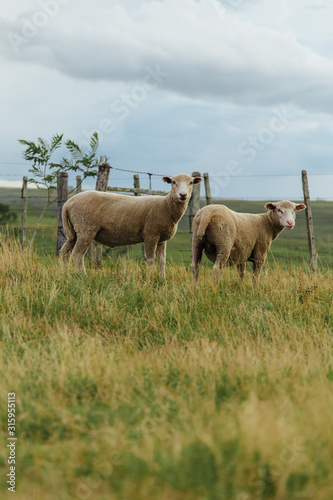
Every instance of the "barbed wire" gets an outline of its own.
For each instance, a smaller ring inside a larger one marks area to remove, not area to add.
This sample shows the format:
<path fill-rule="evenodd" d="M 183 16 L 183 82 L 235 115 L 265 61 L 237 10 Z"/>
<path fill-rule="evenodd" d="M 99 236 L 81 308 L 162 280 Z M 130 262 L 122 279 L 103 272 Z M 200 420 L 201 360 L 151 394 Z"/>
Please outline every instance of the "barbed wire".
<path fill-rule="evenodd" d="M 258 177 L 299 177 L 299 174 L 247 174 L 241 175 L 228 175 L 228 177 L 233 178 L 239 178 Z M 316 173 L 314 174 L 306 174 L 309 176 L 333 176 L 333 173 Z M 211 179 L 215 178 L 219 178 L 222 176 L 216 175 L 217 176 L 209 175 L 209 176 Z"/>
<path fill-rule="evenodd" d="M 162 177 L 165 175 L 163 174 L 159 174 L 150 172 L 146 172 L 134 170 L 118 168 L 119 167 L 114 167 L 110 165 L 111 169 L 124 172 L 139 174 L 151 176 L 155 176 Z"/>
<path fill-rule="evenodd" d="M 21 165 L 24 166 L 22 165 L 26 166 L 27 165 L 26 162 L 0 162 L 0 165 Z"/>
<path fill-rule="evenodd" d="M 1 173 L 1 175 L 0 173 L 1 177 L 14 177 L 21 178 L 22 180 L 22 175 L 16 174 L 5 174 Z"/>
<path fill-rule="evenodd" d="M 212 200 L 220 200 L 239 201 L 243 200 L 252 201 L 263 201 L 269 199 L 285 199 L 285 194 L 281 196 L 268 196 L 264 198 L 248 197 L 244 197 L 234 198 L 226 196 L 212 197 Z M 275 174 L 250 174 L 230 175 L 229 178 L 242 178 L 285 177 L 299 177 L 301 174 L 285 174 L 277 173 Z M 147 175 L 149 178 L 149 187 L 151 190 L 151 180 L 152 176 L 157 177 L 163 177 L 162 174 L 137 170 L 127 169 L 116 167 L 109 165 L 112 170 L 134 174 Z M 333 172 L 331 173 L 313 173 L 307 175 L 312 177 L 317 176 L 333 176 Z M 0 174 L 0 177 L 7 177 L 22 178 L 22 176 L 18 174 Z M 27 199 L 36 199 L 43 200 L 43 194 L 38 195 L 29 195 Z M 312 199 L 311 202 L 320 201 L 333 201 L 329 198 L 325 197 L 326 198 L 320 198 Z M 122 177 L 115 177 L 111 179 L 114 181 L 128 180 L 128 178 Z M 222 176 L 209 174 L 210 181 L 219 178 Z M 298 199 L 302 198 L 302 194 L 300 193 L 296 196 L 291 197 L 291 199 Z M 19 164 L 14 162 L 0 162 L 0 164 Z M 328 218 L 321 218 L 320 220 L 331 220 Z M 71 191 L 76 191 L 74 187 Z M 39 192 L 43 191 L 42 187 Z"/>
<path fill-rule="evenodd" d="M 263 173 L 259 174 L 244 174 L 228 175 L 228 177 L 233 178 L 262 177 L 299 177 L 299 173 L 292 174 L 287 173 L 283 174 L 270 174 Z M 166 174 L 161 174 L 152 172 L 121 168 L 110 165 L 110 168 L 113 170 L 130 173 L 152 176 L 162 177 Z M 326 173 L 308 173 L 307 176 L 333 176 L 333 172 L 328 172 Z M 0 162 L 0 165 L 26 165 L 26 163 L 12 162 Z M 0 175 L 3 177 L 22 177 L 18 174 L 5 174 L 1 173 Z M 219 175 L 215 175 L 209 174 L 210 178 L 219 178 Z"/>

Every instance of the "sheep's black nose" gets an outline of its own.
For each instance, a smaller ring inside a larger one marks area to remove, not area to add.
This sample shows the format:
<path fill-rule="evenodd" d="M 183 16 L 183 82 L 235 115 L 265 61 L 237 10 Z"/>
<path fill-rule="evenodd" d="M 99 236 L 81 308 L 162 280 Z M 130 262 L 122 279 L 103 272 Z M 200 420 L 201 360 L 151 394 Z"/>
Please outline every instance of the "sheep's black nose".
<path fill-rule="evenodd" d="M 187 194 L 184 194 L 180 193 L 180 195 L 179 195 L 181 200 L 186 200 L 187 196 Z"/>

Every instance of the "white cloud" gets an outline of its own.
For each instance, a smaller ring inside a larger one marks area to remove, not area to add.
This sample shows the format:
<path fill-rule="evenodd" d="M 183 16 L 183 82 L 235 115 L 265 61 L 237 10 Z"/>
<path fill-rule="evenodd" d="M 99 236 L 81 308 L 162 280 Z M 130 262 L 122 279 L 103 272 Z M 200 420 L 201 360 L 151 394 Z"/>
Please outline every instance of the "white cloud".
<path fill-rule="evenodd" d="M 20 181 L 9 181 L 1 180 L 0 178 L 0 188 L 13 188 L 22 187 L 22 182 Z"/>
<path fill-rule="evenodd" d="M 16 181 L 4 180 L 0 179 L 0 188 L 22 188 L 22 181 Z M 29 189 L 33 188 L 34 189 L 37 187 L 33 184 L 29 183 Z"/>
<path fill-rule="evenodd" d="M 101 154 L 108 155 L 112 164 L 123 168 L 173 174 L 183 171 L 224 171 L 229 161 L 239 161 L 244 176 L 272 172 L 291 173 L 306 168 L 311 172 L 328 171 L 333 153 L 331 137 L 332 128 L 333 38 L 331 27 L 331 1 L 279 0 L 220 0 L 221 10 L 216 9 L 217 0 L 98 0 L 94 2 L 71 0 L 2 0 L 0 19 L 0 49 L 2 68 L 0 113 L 2 117 L 2 155 L 0 173 L 21 178 L 27 171 L 17 139 L 22 138 L 34 140 L 41 136 L 48 139 L 57 132 L 78 141 L 85 140 L 94 129 L 102 132 Z M 281 195 L 287 187 L 271 178 L 235 178 L 224 192 L 225 196 Z M 267 140 L 268 128 L 275 110 L 283 105 L 295 113 L 288 127 L 266 144 L 260 144 L 255 159 L 250 163 L 239 152 L 239 145 L 255 138 Z M 146 80 L 148 69 L 163 73 L 159 81 Z M 21 44 L 13 47 L 11 34 L 22 37 Z M 322 196 L 327 196 L 329 184 L 323 181 L 321 187 Z M 113 172 L 113 179 L 119 183 L 126 174 Z M 114 123 L 112 132 L 104 131 L 103 124 Z M 22 166 L 8 167 L 6 162 L 22 162 Z M 150 90 L 142 89 L 145 81 L 150 83 Z M 287 181 L 292 196 L 297 193 Z"/>
<path fill-rule="evenodd" d="M 35 13 L 11 22 L 2 21 L 2 28 L 7 34 L 7 58 L 14 55 L 8 39 L 9 33 L 29 32 L 29 21 L 37 33 L 17 48 L 16 59 L 53 68 L 72 78 L 94 81 L 134 81 L 141 78 L 147 66 L 158 68 L 170 75 L 161 82 L 160 89 L 196 98 L 220 99 L 242 105 L 268 106 L 288 102 L 294 103 L 305 109 L 333 113 L 333 103 L 331 89 L 333 82 L 333 61 L 300 44 L 293 33 L 259 26 L 243 20 L 235 10 L 229 10 L 222 20 L 216 13 L 213 0 L 170 0 L 162 2 L 142 2 L 135 11 L 126 9 L 126 6 L 102 1 L 91 4 L 83 4 L 81 16 L 77 16 L 77 6 L 74 2 L 61 6 L 56 16 L 37 29 L 33 22 Z M 289 11 L 285 1 L 284 17 Z"/>

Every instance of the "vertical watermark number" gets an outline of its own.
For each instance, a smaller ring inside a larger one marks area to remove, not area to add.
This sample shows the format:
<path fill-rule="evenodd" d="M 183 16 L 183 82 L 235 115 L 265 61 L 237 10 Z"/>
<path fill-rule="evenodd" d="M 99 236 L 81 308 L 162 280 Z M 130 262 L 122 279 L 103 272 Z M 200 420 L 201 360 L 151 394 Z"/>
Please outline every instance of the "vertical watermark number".
<path fill-rule="evenodd" d="M 8 457 L 9 472 L 7 474 L 7 478 L 8 490 L 15 493 L 16 489 L 16 446 L 17 442 L 16 431 L 16 396 L 15 392 L 10 392 L 12 393 L 8 393 L 8 435 L 7 439 Z"/>

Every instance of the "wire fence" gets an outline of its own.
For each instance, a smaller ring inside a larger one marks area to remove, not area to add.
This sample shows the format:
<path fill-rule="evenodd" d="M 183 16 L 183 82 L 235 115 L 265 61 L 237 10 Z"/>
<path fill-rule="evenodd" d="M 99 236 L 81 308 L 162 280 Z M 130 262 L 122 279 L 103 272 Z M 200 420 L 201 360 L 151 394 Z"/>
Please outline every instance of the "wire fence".
<path fill-rule="evenodd" d="M 315 239 L 319 258 L 333 266 L 333 205 L 328 197 L 312 202 Z M 298 214 L 298 220 L 292 236 L 288 233 L 282 234 L 272 248 L 273 254 L 277 256 L 291 255 L 295 259 L 307 257 L 307 238 L 305 218 L 305 213 Z M 36 241 L 37 249 L 45 253 L 54 252 L 56 247 L 57 225 L 56 204 L 52 204 L 49 208 L 41 224 Z M 179 224 L 179 228 L 174 239 L 168 242 L 168 248 L 174 261 L 190 262 L 190 217 L 187 211 Z M 228 189 L 224 189 L 223 196 L 211 196 L 211 202 L 227 204 L 229 208 L 238 211 L 257 213 L 264 211 L 262 205 L 265 198 L 253 197 L 234 197 L 228 196 Z M 47 201 L 47 193 L 42 190 L 29 189 L 27 194 L 28 208 L 28 237 L 32 232 L 43 207 Z M 111 184 L 125 181 L 127 187 L 132 179 L 125 174 L 140 175 L 140 181 L 148 184 L 150 190 L 153 178 L 160 179 L 164 174 L 115 167 L 111 166 Z M 301 178 L 300 174 L 290 174 L 242 174 L 229 176 L 232 181 L 252 178 L 256 180 L 265 179 Z M 142 250 L 136 246 L 136 248 L 106 250 L 104 254 L 112 256 L 126 253 L 134 257 L 142 257 Z M 16 201 L 9 204 L 16 209 L 19 220 L 20 202 L 19 193 Z M 333 178 L 333 173 L 321 174 L 309 174 L 311 191 L 311 180 L 315 177 L 329 176 Z M 221 181 L 221 176 L 209 174 L 211 184 Z M 17 174 L 6 174 L 1 176 L 11 178 L 23 178 Z M 206 202 L 202 189 L 200 203 L 202 207 Z M 288 198 L 296 200 L 300 198 L 299 194 Z M 7 200 L 4 195 L 0 200 L 1 204 Z M 277 196 L 273 199 L 285 199 L 285 196 Z M 18 224 L 11 223 L 18 231 Z M 56 200 L 56 192 L 51 198 Z M 83 181 L 83 190 L 85 182 Z"/>
<path fill-rule="evenodd" d="M 278 178 L 282 179 L 291 177 L 296 178 L 300 178 L 300 174 L 241 174 L 237 175 L 229 175 L 228 178 L 233 179 L 245 179 L 252 178 L 256 179 L 273 178 Z M 212 199 L 218 203 L 222 200 L 256 201 L 267 200 L 267 197 L 249 196 L 229 196 L 227 190 L 219 196 L 212 196 Z M 151 177 L 155 177 L 162 178 L 164 174 L 127 169 L 120 168 L 111 166 L 112 171 L 117 171 L 126 173 L 137 174 L 144 176 L 142 180 L 140 177 L 140 182 L 150 182 Z M 45 200 L 46 203 L 47 197 L 46 191 L 43 192 L 43 189 L 39 189 L 35 194 L 31 194 L 36 190 L 32 189 L 29 189 L 28 199 Z M 333 177 L 333 173 L 313 173 L 308 175 L 309 179 L 316 177 Z M 112 175 L 112 183 L 122 181 L 130 181 L 130 177 Z M 18 174 L 1 174 L 2 177 L 22 179 L 22 176 Z M 332 185 L 332 197 L 324 197 L 316 198 L 316 201 L 333 201 L 333 183 Z M 209 174 L 210 183 L 215 183 L 215 180 L 219 180 L 221 176 Z M 273 199 L 282 199 L 286 196 L 281 193 L 281 195 L 275 195 Z M 296 196 L 290 196 L 291 199 L 297 199 L 300 197 L 300 193 L 294 193 Z M 51 198 L 56 200 L 56 194 Z M 9 165 L 8 161 L 5 165 Z M 15 165 L 19 163 L 11 163 Z"/>

